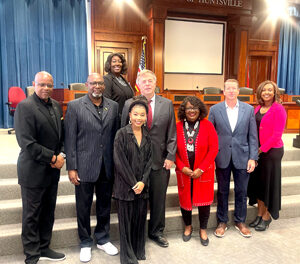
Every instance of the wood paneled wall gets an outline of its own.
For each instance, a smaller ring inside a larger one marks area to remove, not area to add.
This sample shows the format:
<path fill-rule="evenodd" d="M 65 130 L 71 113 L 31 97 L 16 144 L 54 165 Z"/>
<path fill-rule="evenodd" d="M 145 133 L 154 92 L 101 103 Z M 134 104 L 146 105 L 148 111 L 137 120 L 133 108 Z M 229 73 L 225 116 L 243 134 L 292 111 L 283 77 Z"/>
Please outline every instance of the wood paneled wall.
<path fill-rule="evenodd" d="M 126 4 L 116 6 L 113 0 L 92 0 L 92 42 L 93 70 L 98 71 L 103 63 L 102 49 L 106 52 L 119 50 L 127 54 L 129 69 L 127 77 L 131 84 L 135 82 L 142 45 L 141 39 L 142 35 L 147 35 L 147 67 L 155 72 L 157 76 L 157 84 L 164 92 L 164 35 L 165 19 L 169 16 L 176 17 L 193 18 L 227 21 L 225 69 L 225 78 L 235 78 L 239 80 L 241 86 L 246 86 L 249 77 L 250 86 L 255 90 L 260 82 L 267 79 L 276 81 L 277 75 L 277 65 L 279 30 L 279 25 L 274 25 L 266 20 L 267 16 L 265 12 L 266 8 L 263 0 L 240 0 L 241 6 L 218 6 L 215 1 L 169 0 L 133 0 L 135 7 L 131 8 Z M 236 3 L 239 1 L 231 1 Z"/>

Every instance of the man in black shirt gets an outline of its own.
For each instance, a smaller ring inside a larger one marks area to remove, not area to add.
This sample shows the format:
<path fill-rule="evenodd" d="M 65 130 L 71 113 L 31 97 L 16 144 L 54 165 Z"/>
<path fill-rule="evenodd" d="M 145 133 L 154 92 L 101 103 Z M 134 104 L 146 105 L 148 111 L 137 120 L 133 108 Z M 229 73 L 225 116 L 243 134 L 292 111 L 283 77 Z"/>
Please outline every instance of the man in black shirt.
<path fill-rule="evenodd" d="M 18 104 L 15 114 L 15 128 L 17 140 L 21 149 L 17 163 L 18 177 L 18 182 L 21 186 L 21 191 L 23 208 L 22 225 L 22 241 L 25 255 L 26 255 L 25 263 L 37 263 L 39 259 L 46 259 L 56 261 L 65 259 L 65 255 L 54 251 L 49 248 L 54 220 L 58 183 L 60 175 L 60 170 L 64 164 L 63 131 L 63 117 L 62 110 L 58 102 L 50 98 L 53 88 L 53 78 L 48 72 L 40 72 L 36 74 L 33 84 L 35 90 L 34 94 Z"/>

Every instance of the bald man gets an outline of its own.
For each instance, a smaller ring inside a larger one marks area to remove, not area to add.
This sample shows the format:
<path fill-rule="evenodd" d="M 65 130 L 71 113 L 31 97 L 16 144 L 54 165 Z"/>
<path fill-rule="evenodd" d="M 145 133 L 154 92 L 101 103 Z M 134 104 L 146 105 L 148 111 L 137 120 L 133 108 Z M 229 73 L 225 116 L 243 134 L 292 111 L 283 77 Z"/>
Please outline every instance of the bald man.
<path fill-rule="evenodd" d="M 67 157 L 67 168 L 70 181 L 75 185 L 76 204 L 78 228 L 78 233 L 80 240 L 80 261 L 87 262 L 91 259 L 91 248 L 93 244 L 93 240 L 91 237 L 90 214 L 94 191 L 96 194 L 96 211 L 97 223 L 95 228 L 94 235 L 98 248 L 105 251 L 108 255 L 116 255 L 118 252 L 117 248 L 110 242 L 109 232 L 110 226 L 110 214 L 113 179 L 113 144 L 119 122 L 118 113 L 118 103 L 102 96 L 105 87 L 103 78 L 99 73 L 94 73 L 88 76 L 86 84 L 88 90 L 88 94 L 76 100 L 69 102 L 66 115 L 65 126 L 65 145 Z"/>
<path fill-rule="evenodd" d="M 21 192 L 23 208 L 22 223 L 22 236 L 21 234 L 25 257 L 25 263 L 36 263 L 40 260 L 48 260 L 57 261 L 65 259 L 65 255 L 54 251 L 49 248 L 54 220 L 54 214 L 56 203 L 58 183 L 60 175 L 60 170 L 64 164 L 63 125 L 63 117 L 62 110 L 58 102 L 50 98 L 53 90 L 53 77 L 47 72 L 40 72 L 35 75 L 33 83 L 35 90 L 34 94 L 18 104 L 14 117 L 15 119 L 15 128 L 17 140 L 21 149 L 17 164 L 18 178 L 18 182 L 21 186 Z"/>

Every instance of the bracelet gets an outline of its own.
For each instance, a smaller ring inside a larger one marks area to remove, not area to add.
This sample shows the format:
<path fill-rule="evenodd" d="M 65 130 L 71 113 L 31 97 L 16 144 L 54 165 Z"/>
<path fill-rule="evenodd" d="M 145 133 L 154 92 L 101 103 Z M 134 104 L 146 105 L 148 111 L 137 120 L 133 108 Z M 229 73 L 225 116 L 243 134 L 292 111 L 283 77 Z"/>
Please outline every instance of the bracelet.
<path fill-rule="evenodd" d="M 55 155 L 55 159 L 53 163 L 51 159 L 51 164 L 55 164 L 57 160 L 57 155 Z"/>

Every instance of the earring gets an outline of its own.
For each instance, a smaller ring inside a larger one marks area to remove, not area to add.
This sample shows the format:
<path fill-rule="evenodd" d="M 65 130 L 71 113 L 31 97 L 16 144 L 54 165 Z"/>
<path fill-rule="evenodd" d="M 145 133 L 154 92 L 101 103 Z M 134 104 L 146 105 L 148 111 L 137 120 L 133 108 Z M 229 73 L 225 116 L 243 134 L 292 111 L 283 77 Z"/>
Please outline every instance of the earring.
<path fill-rule="evenodd" d="M 129 124 L 132 124 L 131 119 L 129 119 Z"/>

